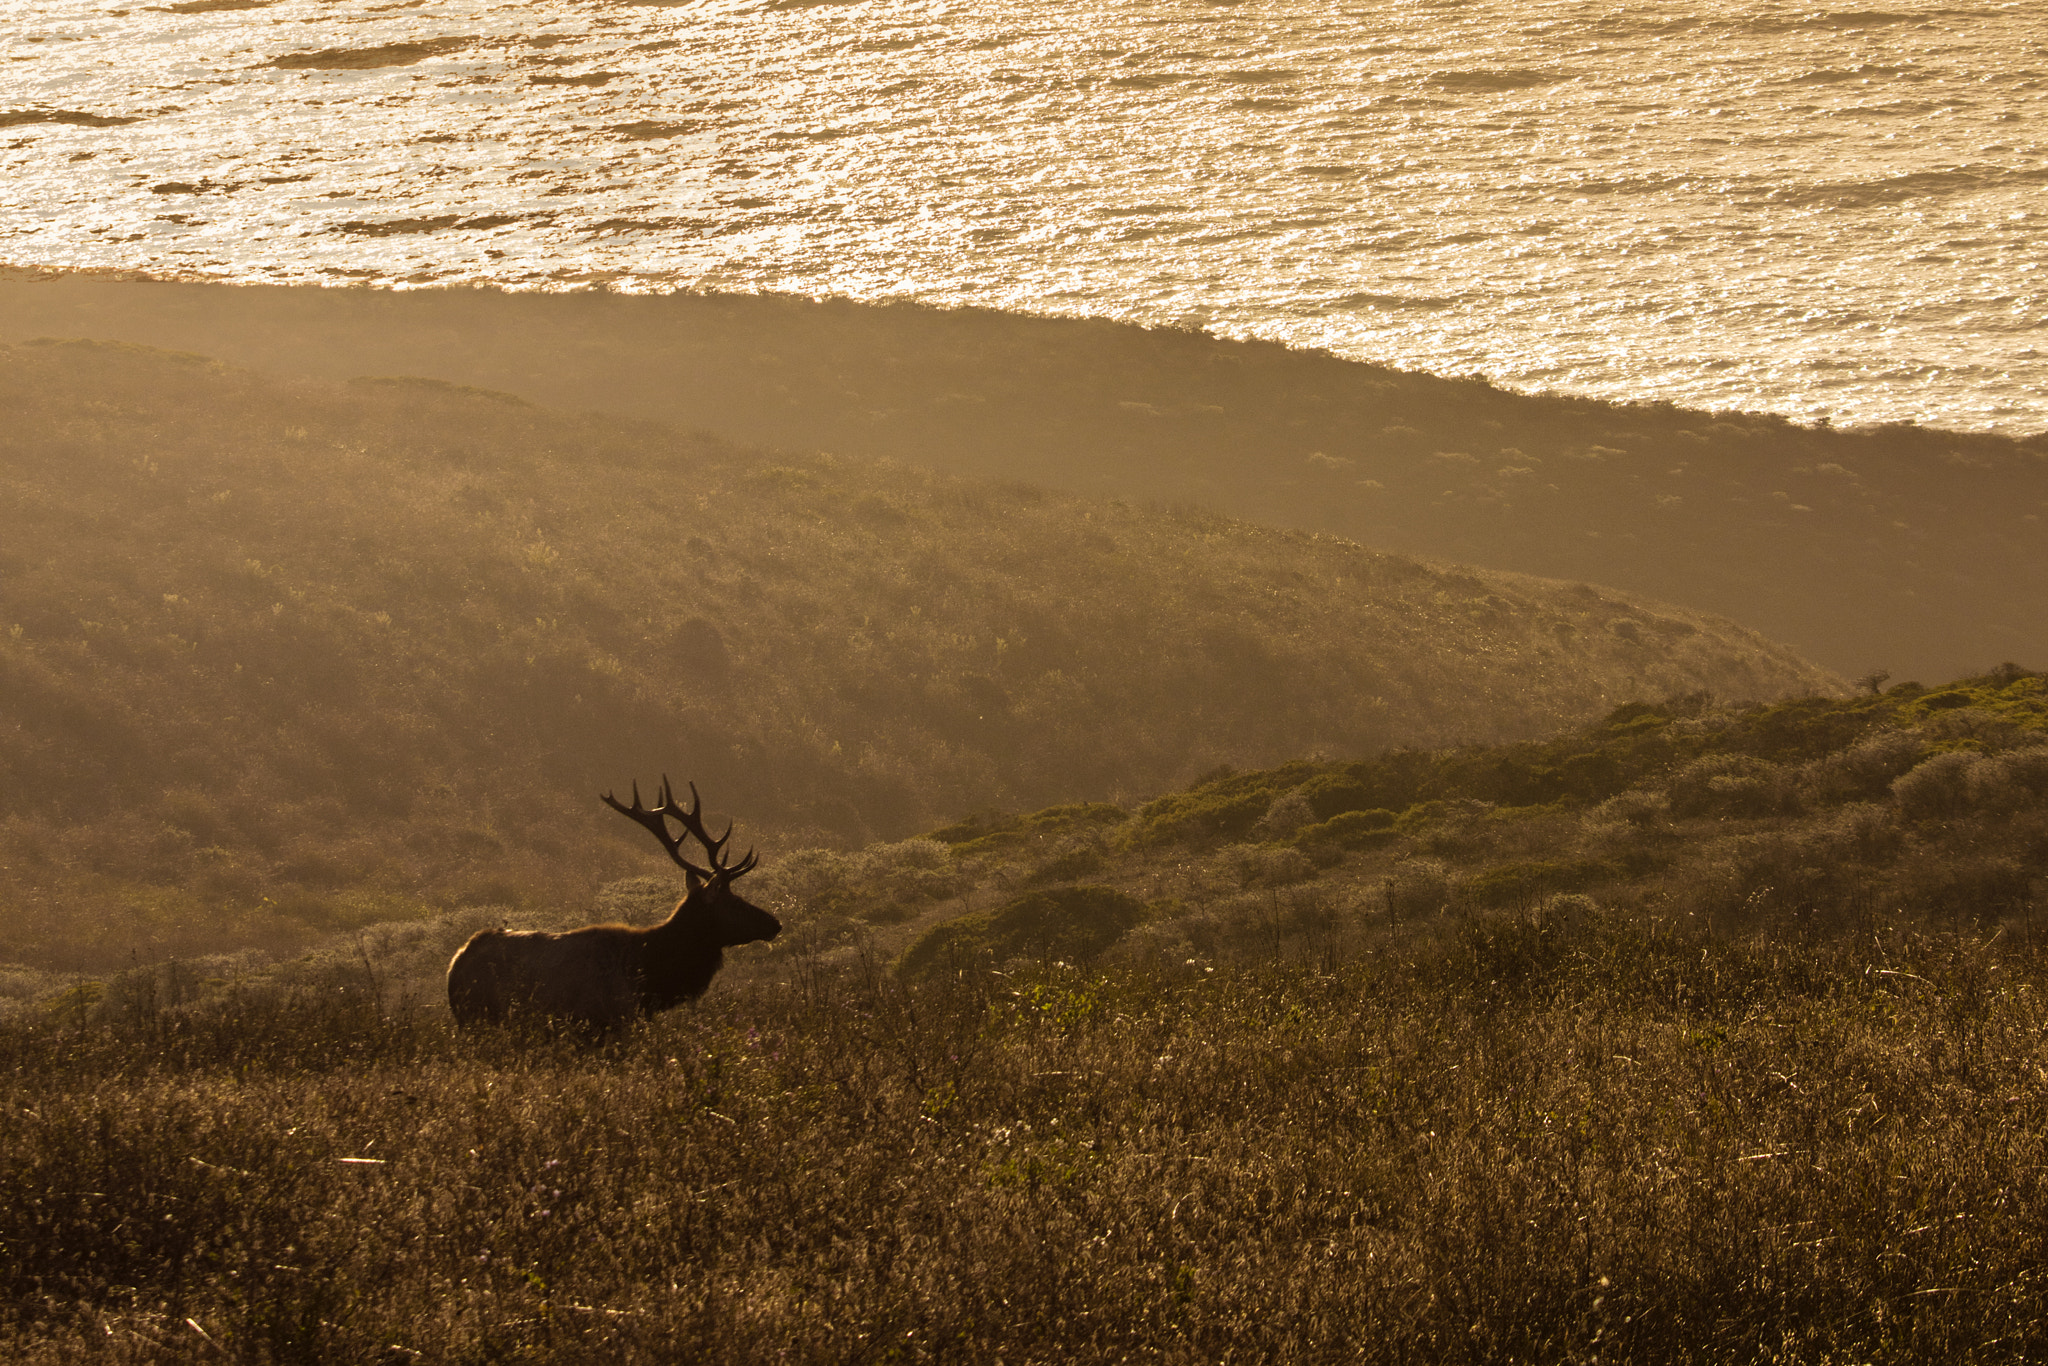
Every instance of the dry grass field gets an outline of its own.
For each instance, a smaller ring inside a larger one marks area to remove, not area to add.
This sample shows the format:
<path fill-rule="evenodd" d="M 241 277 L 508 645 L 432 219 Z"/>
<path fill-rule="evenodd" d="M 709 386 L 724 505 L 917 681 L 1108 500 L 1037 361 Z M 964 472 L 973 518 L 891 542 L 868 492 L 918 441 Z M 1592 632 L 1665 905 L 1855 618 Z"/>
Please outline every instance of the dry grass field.
<path fill-rule="evenodd" d="M 1739 938 L 1513 912 L 1296 963 L 1245 954 L 1152 970 L 1036 966 L 905 986 L 871 962 L 782 958 L 603 1050 L 500 1037 L 458 1039 L 435 1012 L 380 1010 L 366 984 L 224 998 L 202 1009 L 145 1006 L 82 1030 L 58 1015 L 0 1026 L 0 1352 L 13 1362 L 988 1361 L 1926 1362 L 2034 1360 L 2048 1347 L 2048 1137 L 2048 967 L 2035 940 L 1905 928 L 1889 917 L 1819 938 L 1782 923 Z"/>

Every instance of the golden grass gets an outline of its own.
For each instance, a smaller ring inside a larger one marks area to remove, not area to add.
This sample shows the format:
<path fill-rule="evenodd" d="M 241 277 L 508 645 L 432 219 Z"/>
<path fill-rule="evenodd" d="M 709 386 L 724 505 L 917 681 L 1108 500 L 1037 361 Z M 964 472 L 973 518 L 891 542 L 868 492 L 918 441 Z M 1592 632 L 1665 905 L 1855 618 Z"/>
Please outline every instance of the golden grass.
<path fill-rule="evenodd" d="M 1851 938 L 1688 936 L 1604 916 L 1567 923 L 1506 915 L 1356 957 L 1086 973 L 1054 968 L 905 987 L 871 971 L 783 957 L 605 1051 L 451 1036 L 444 1019 L 317 987 L 195 1006 L 138 1005 L 108 1025 L 15 1022 L 0 1029 L 0 1349 L 15 1361 L 811 1361 L 2026 1361 L 2046 1342 L 2047 965 L 2031 942 L 1984 943 L 1872 922 Z"/>

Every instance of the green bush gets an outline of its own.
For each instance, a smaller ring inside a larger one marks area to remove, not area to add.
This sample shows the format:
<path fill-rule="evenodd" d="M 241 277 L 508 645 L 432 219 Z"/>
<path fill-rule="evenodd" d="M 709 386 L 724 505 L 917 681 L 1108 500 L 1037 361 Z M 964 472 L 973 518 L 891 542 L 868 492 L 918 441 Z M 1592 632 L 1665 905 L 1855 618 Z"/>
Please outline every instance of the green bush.
<path fill-rule="evenodd" d="M 1354 849 L 1385 843 L 1392 839 L 1397 818 L 1394 812 L 1383 809 L 1345 811 L 1299 832 L 1295 838 L 1295 844 L 1312 852 L 1321 849 Z"/>
<path fill-rule="evenodd" d="M 1102 851 L 1094 846 L 1084 846 L 1063 852 L 1035 867 L 1024 877 L 1024 886 L 1044 886 L 1076 881 L 1081 878 L 1102 872 L 1108 864 Z"/>
<path fill-rule="evenodd" d="M 1734 817 L 1760 817 L 1777 813 L 1792 799 L 1791 790 L 1776 765 L 1747 755 L 1722 753 L 1705 756 L 1686 766 L 1670 780 L 1669 797 L 1673 815 L 1681 817 L 1721 816 Z"/>
<path fill-rule="evenodd" d="M 1621 871 L 1610 863 L 1592 860 L 1540 860 L 1495 866 L 1475 876 L 1466 886 L 1467 895 L 1482 906 L 1499 907 L 1534 902 L 1550 894 L 1576 892 L 1614 878 Z"/>
<path fill-rule="evenodd" d="M 1020 816 L 986 812 L 935 832 L 929 838 L 952 845 L 956 856 L 970 858 L 1044 845 L 1064 835 L 1120 824 L 1128 814 L 1124 809 L 1108 802 L 1063 804 Z"/>
<path fill-rule="evenodd" d="M 1105 886 L 1078 886 L 1029 892 L 994 911 L 969 914 L 934 926 L 913 943 L 898 963 L 899 974 L 913 979 L 973 961 L 1001 962 L 1016 958 L 1086 962 L 1116 943 L 1144 918 L 1144 905 L 1125 892 Z"/>
<path fill-rule="evenodd" d="M 1214 844 L 1245 837 L 1268 811 L 1278 795 L 1306 783 L 1314 772 L 1306 763 L 1294 763 L 1277 769 L 1216 777 L 1186 791 L 1162 797 L 1139 808 L 1136 824 L 1126 838 L 1136 846 L 1168 844 Z"/>
<path fill-rule="evenodd" d="M 1369 809 L 1376 805 L 1376 787 L 1349 773 L 1332 773 L 1320 775 L 1303 784 L 1299 790 L 1319 822 L 1325 822 L 1341 814 Z"/>

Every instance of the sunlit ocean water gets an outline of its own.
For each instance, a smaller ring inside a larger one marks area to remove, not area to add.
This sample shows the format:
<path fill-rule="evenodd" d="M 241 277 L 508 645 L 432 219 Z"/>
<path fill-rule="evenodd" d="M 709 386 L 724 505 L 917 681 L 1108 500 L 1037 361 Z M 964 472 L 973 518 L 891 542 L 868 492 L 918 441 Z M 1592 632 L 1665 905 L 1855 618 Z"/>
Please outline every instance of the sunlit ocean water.
<path fill-rule="evenodd" d="M 1845 423 L 1903 420 L 2019 434 L 2048 430 L 2048 7 L 2037 2 L 1851 10 L 1822 4 L 1455 0 L 1419 3 L 1139 0 L 602 3 L 598 0 L 190 0 L 158 6 L 7 0 L 0 41 L 0 263 L 236 280 L 785 291 L 1196 324 L 1439 373 L 1485 375 L 1515 387 L 1772 411 Z"/>

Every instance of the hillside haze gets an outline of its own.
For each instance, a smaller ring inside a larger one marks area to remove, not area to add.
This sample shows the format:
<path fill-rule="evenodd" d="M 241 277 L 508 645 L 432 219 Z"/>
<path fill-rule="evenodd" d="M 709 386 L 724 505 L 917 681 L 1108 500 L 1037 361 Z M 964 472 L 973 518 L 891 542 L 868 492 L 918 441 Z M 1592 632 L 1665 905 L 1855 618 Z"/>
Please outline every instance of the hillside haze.
<path fill-rule="evenodd" d="M 293 915 L 318 926 L 402 915 L 412 906 L 582 895 L 592 878 L 647 869 L 645 837 L 597 806 L 596 793 L 668 770 L 768 842 L 896 838 L 980 808 L 1148 796 L 1216 766 L 1545 734 L 1630 700 L 1697 691 L 1751 698 L 1840 688 L 1839 680 L 1739 626 L 1592 587 L 1430 565 L 1325 536 L 1260 528 L 1202 512 L 1106 504 L 860 460 L 741 449 L 646 422 L 546 411 L 506 396 L 399 377 L 336 384 L 259 377 L 209 360 L 98 342 L 0 350 L 0 479 L 0 815 L 9 843 L 5 882 L 24 936 L 94 906 L 75 941 L 176 947 L 192 908 L 245 907 L 250 933 Z"/>
<path fill-rule="evenodd" d="M 1902 425 L 1854 432 L 1799 426 L 1771 416 L 1512 394 L 1482 382 L 1424 376 L 1261 343 L 1228 342 L 1199 333 L 959 310 L 731 296 L 510 295 L 481 290 L 373 291 L 234 287 L 73 278 L 0 281 L 0 337 L 110 336 L 331 378 L 400 372 L 511 391 L 550 405 L 597 408 L 712 430 L 734 441 L 896 458 L 948 472 L 1027 480 L 1098 497 L 1195 502 L 1235 517 L 1338 535 L 1384 550 L 1609 585 L 1737 619 L 1852 677 L 1875 668 L 1931 680 L 2041 654 L 2048 628 L 2048 445 Z"/>

